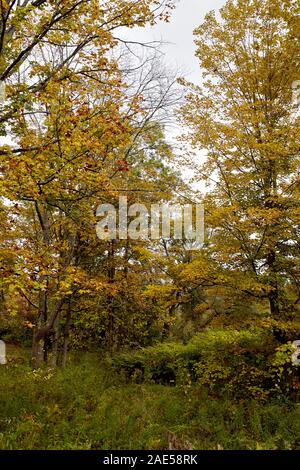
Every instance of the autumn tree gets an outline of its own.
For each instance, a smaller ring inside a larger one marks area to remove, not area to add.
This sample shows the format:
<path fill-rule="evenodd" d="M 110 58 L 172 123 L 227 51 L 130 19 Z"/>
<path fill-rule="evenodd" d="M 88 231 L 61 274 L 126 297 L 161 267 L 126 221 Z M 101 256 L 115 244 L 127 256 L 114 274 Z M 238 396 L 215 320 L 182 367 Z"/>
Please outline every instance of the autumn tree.
<path fill-rule="evenodd" d="M 128 97 L 125 92 L 127 85 L 112 51 L 120 41 L 112 34 L 120 27 L 142 26 L 158 17 L 167 18 L 166 2 L 45 2 L 2 2 L 2 26 L 1 77 L 6 83 L 6 103 L 1 109 L 1 121 L 12 142 L 1 147 L 1 195 L 5 201 L 3 209 L 7 223 L 12 225 L 2 246 L 3 270 L 2 288 L 19 293 L 37 313 L 33 325 L 33 365 L 38 367 L 46 353 L 45 345 L 49 335 L 55 333 L 62 314 L 68 316 L 70 297 L 79 291 L 84 292 L 89 288 L 100 289 L 103 282 L 91 278 L 77 263 L 79 248 L 89 237 L 94 236 L 95 210 L 99 201 L 99 194 L 115 195 L 111 180 L 127 165 L 126 156 L 132 141 L 132 115 L 138 114 L 139 98 L 135 95 Z M 7 251 L 12 254 L 9 270 Z"/>
<path fill-rule="evenodd" d="M 293 318 L 299 298 L 299 148 L 300 141 L 299 124 L 299 103 L 293 99 L 293 88 L 299 77 L 299 37 L 300 33 L 299 2 L 290 0 L 238 0 L 227 2 L 218 16 L 213 11 L 207 15 L 203 24 L 195 30 L 197 54 L 202 70 L 202 84 L 198 86 L 185 83 L 188 89 L 187 100 L 181 111 L 182 122 L 190 129 L 185 138 L 194 148 L 206 151 L 206 162 L 202 164 L 197 162 L 197 157 L 191 157 L 190 163 L 196 170 L 196 179 L 207 181 L 206 208 L 206 222 L 210 237 L 207 249 L 211 260 L 218 263 L 221 273 L 215 277 L 215 284 L 229 288 L 229 293 L 238 291 L 253 299 L 268 300 L 272 318 Z"/>

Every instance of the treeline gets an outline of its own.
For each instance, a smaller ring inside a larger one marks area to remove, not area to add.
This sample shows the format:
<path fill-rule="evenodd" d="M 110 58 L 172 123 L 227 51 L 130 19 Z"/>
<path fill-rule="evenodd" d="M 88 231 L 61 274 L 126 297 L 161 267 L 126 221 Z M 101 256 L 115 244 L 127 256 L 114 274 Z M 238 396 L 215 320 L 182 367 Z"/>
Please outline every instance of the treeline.
<path fill-rule="evenodd" d="M 299 312 L 300 290 L 299 265 L 300 232 L 299 227 L 299 106 L 294 85 L 299 78 L 299 5 L 291 0 L 228 1 L 218 15 L 210 12 L 195 33 L 202 85 L 197 86 L 173 75 L 161 64 L 156 50 L 121 39 L 124 29 L 169 20 L 173 2 L 114 0 L 15 2 L 11 0 L 1 4 L 0 80 L 5 84 L 6 99 L 0 110 L 1 134 L 8 137 L 1 147 L 1 336 L 11 341 L 32 342 L 32 361 L 35 369 L 45 362 L 55 365 L 65 365 L 69 348 L 97 348 L 113 353 L 126 349 L 135 349 L 166 340 L 188 342 L 194 335 L 211 327 L 229 330 L 255 327 L 268 328 L 277 345 L 295 339 L 299 333 Z M 155 204 L 170 203 L 184 204 L 202 198 L 205 205 L 206 238 L 202 250 L 189 250 L 188 240 L 98 240 L 96 233 L 96 209 L 100 203 L 118 204 L 119 195 L 126 195 L 131 203 Z M 174 118 L 174 110 L 184 130 L 180 140 L 181 153 L 168 142 L 167 126 Z M 187 165 L 193 169 L 196 181 L 206 181 L 206 193 L 201 196 L 182 180 L 181 172 Z M 208 156 L 203 164 L 202 151 Z"/>

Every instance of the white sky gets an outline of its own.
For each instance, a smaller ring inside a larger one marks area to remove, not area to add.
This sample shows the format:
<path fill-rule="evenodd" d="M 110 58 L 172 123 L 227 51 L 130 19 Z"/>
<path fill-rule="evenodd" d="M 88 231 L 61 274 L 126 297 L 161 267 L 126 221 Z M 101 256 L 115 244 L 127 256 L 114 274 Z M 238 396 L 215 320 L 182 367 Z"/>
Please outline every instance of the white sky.
<path fill-rule="evenodd" d="M 204 18 L 205 14 L 212 10 L 218 10 L 225 4 L 225 0 L 176 0 L 177 4 L 176 9 L 173 13 L 169 23 L 160 22 L 153 27 L 143 28 L 134 28 L 129 34 L 129 39 L 144 42 L 158 41 L 161 40 L 168 43 L 163 46 L 163 50 L 165 55 L 164 62 L 172 68 L 178 69 L 185 72 L 186 78 L 195 83 L 199 82 L 200 75 L 198 62 L 194 55 L 195 49 L 193 33 L 194 29 L 202 23 Z M 128 37 L 128 30 L 125 36 Z"/>

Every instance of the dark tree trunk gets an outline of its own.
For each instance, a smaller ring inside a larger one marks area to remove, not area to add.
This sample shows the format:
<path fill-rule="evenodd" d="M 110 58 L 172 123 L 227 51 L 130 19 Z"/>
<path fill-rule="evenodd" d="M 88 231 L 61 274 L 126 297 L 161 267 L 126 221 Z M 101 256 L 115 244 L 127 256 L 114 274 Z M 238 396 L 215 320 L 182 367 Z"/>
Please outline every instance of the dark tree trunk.
<path fill-rule="evenodd" d="M 65 367 L 67 362 L 67 357 L 69 345 L 70 330 L 71 322 L 71 301 L 69 301 L 67 313 L 66 321 L 64 329 L 64 340 L 62 354 L 62 367 Z"/>
<path fill-rule="evenodd" d="M 108 295 L 108 330 L 106 334 L 108 349 L 109 353 L 112 354 L 114 347 L 113 335 L 114 329 L 114 323 L 115 303 L 113 295 Z M 110 284 L 114 284 L 115 274 L 114 256 L 115 254 L 114 242 L 112 239 L 111 243 L 108 258 L 108 281 Z"/>
<path fill-rule="evenodd" d="M 275 287 L 273 287 L 273 289 L 269 296 L 270 311 L 273 318 L 274 318 L 278 319 L 280 315 L 279 298 L 278 289 Z"/>
<path fill-rule="evenodd" d="M 54 331 L 53 337 L 52 348 L 52 353 L 51 364 L 53 368 L 57 367 L 58 365 L 59 344 L 60 334 L 59 323 L 60 315 L 61 314 L 58 314 L 53 327 Z"/>

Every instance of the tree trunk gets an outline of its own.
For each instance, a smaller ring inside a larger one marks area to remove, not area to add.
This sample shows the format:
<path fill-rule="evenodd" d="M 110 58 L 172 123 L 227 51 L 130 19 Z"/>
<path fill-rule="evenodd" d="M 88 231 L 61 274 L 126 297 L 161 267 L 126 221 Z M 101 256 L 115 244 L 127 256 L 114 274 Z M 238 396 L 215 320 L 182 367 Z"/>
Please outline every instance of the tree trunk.
<path fill-rule="evenodd" d="M 277 274 L 275 266 L 276 258 L 276 254 L 274 250 L 273 250 L 268 254 L 267 259 L 267 261 L 269 269 L 270 279 L 270 285 L 272 289 L 270 293 L 269 294 L 269 299 L 270 311 L 273 318 L 278 319 L 279 319 L 280 313 L 279 296 L 279 292 L 277 280 L 276 278 Z"/>
<path fill-rule="evenodd" d="M 115 305 L 114 296 L 109 294 L 108 297 L 108 331 L 106 332 L 106 336 L 108 348 L 109 353 L 112 354 L 114 349 L 114 342 L 113 338 L 114 328 L 114 321 Z M 108 282 L 112 285 L 114 283 L 115 275 L 114 254 L 115 256 L 114 242 L 112 239 L 108 256 Z"/>
<path fill-rule="evenodd" d="M 40 368 L 43 362 L 43 346 L 42 348 L 43 341 L 42 343 L 43 338 L 40 337 L 39 333 L 39 329 L 38 329 L 33 332 L 32 350 L 32 366 L 34 370 Z"/>
<path fill-rule="evenodd" d="M 269 295 L 269 297 L 270 311 L 273 318 L 278 319 L 279 319 L 280 314 L 279 301 L 279 296 L 277 287 L 274 287 L 272 291 Z"/>
<path fill-rule="evenodd" d="M 62 355 L 62 367 L 64 368 L 66 366 L 68 349 L 69 345 L 70 328 L 71 324 L 71 301 L 69 301 L 68 309 L 67 314 L 66 321 L 64 329 L 64 339 Z"/>
<path fill-rule="evenodd" d="M 53 312 L 46 325 L 41 325 L 41 320 L 38 321 L 38 326 L 35 327 L 33 335 L 32 354 L 32 364 L 34 369 L 38 368 L 42 365 L 43 361 L 43 344 L 47 335 L 51 332 L 59 315 L 64 302 L 64 300 L 62 299 L 57 302 L 57 303 Z"/>

